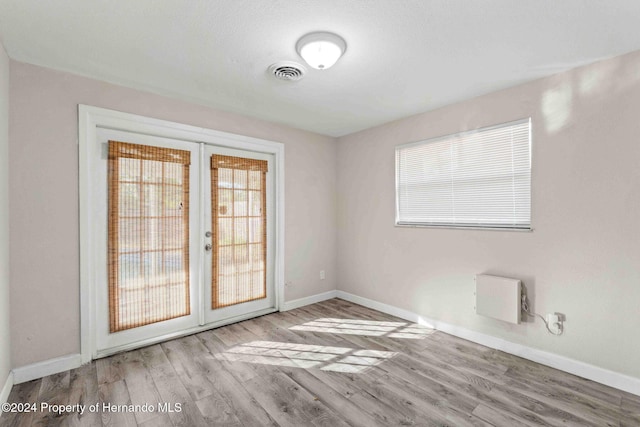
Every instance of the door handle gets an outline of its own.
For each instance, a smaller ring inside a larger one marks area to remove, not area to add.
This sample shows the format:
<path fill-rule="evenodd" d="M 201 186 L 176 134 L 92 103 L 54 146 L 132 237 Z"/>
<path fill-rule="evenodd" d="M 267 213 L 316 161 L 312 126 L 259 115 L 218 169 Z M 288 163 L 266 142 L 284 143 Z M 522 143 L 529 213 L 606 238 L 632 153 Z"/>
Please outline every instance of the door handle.
<path fill-rule="evenodd" d="M 206 252 L 210 252 L 212 249 L 212 245 L 210 244 L 206 244 L 205 246 L 205 250 Z"/>

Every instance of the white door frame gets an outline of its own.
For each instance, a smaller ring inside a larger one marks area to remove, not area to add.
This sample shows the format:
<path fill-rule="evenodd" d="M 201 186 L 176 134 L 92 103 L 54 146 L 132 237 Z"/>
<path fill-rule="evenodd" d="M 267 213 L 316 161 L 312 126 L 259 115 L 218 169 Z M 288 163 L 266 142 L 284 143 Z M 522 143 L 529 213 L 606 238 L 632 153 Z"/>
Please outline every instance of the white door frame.
<path fill-rule="evenodd" d="M 274 207 L 273 174 L 267 174 L 265 191 L 267 195 L 266 213 L 267 217 L 267 254 L 265 268 L 267 269 L 266 298 L 259 299 L 214 309 L 212 307 L 212 252 L 206 253 L 201 263 L 202 274 L 204 275 L 203 285 L 202 312 L 205 318 L 201 320 L 201 324 L 209 324 L 218 322 L 222 319 L 233 318 L 246 312 L 254 313 L 274 306 L 277 292 L 273 282 L 273 274 L 269 273 L 273 270 L 274 253 L 273 240 L 274 230 L 273 211 Z M 212 154 L 219 154 L 244 158 L 253 158 L 267 161 L 270 169 L 272 171 L 274 158 L 272 154 L 249 152 L 242 150 L 223 148 L 219 146 L 203 146 L 204 153 L 201 157 L 204 163 L 202 176 L 206 178 L 202 184 L 202 191 L 205 196 L 202 208 L 204 212 L 202 221 L 203 226 L 202 231 L 207 230 L 213 231 L 212 226 L 212 205 L 210 195 L 212 191 L 211 171 L 210 160 Z M 205 245 L 204 241 L 201 246 Z M 207 243 L 211 241 L 207 239 Z"/>
<path fill-rule="evenodd" d="M 94 184 L 92 170 L 94 160 L 101 147 L 97 146 L 96 130 L 100 127 L 162 137 L 272 154 L 274 155 L 274 186 L 275 212 L 274 255 L 275 309 L 271 311 L 281 310 L 284 299 L 284 144 L 277 142 L 228 133 L 194 126 L 85 105 L 79 105 L 79 194 L 80 216 L 80 330 L 82 363 L 87 363 L 95 358 L 136 347 L 142 344 L 147 345 L 175 337 L 189 334 L 241 320 L 261 313 L 233 318 L 220 322 L 197 327 L 177 333 L 154 338 L 143 343 L 139 342 L 134 345 L 115 349 L 107 353 L 97 353 L 95 340 L 96 310 L 94 286 L 96 282 L 95 271 L 96 258 L 95 226 L 91 213 L 91 207 L 96 201 L 92 189 Z"/>

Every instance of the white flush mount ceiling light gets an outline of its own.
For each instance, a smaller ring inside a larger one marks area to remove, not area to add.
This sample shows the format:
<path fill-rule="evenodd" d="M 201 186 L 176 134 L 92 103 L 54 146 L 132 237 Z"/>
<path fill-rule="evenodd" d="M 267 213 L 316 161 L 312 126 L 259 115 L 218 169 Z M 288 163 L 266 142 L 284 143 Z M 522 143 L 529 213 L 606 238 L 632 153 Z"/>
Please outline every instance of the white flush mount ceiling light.
<path fill-rule="evenodd" d="M 313 68 L 322 70 L 327 69 L 334 65 L 337 61 L 344 53 L 346 49 L 346 42 L 339 36 L 335 34 L 327 32 L 314 32 L 306 35 L 299 39 L 296 45 L 296 49 L 299 55 L 305 60 L 307 64 Z"/>

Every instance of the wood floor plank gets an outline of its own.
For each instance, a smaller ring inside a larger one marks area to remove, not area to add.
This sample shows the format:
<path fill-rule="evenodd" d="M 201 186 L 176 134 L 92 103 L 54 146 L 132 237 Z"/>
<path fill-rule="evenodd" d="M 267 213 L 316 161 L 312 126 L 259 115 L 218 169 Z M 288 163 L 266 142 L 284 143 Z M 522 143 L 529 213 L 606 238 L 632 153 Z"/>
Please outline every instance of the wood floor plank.
<path fill-rule="evenodd" d="M 181 382 L 187 390 L 193 401 L 198 401 L 212 394 L 215 389 L 194 359 L 194 355 L 190 349 L 189 341 L 197 339 L 192 336 L 161 343 L 161 346 Z"/>
<path fill-rule="evenodd" d="M 515 356 L 493 350 L 485 354 L 485 358 L 490 361 L 496 358 L 509 368 L 505 375 L 508 377 L 512 377 L 535 383 L 545 383 L 565 390 L 572 393 L 578 393 L 590 396 L 591 398 L 617 406 L 621 405 L 622 397 L 622 392 L 585 379 L 572 375 L 566 373 L 553 368 L 535 363 Z"/>
<path fill-rule="evenodd" d="M 378 419 L 383 425 L 392 426 L 402 426 L 425 425 L 420 423 L 409 415 L 401 410 L 404 408 L 391 406 L 386 403 L 379 400 L 374 396 L 364 391 L 354 394 L 350 399 L 355 405 Z"/>
<path fill-rule="evenodd" d="M 495 362 L 493 363 L 487 361 L 478 355 L 457 352 L 455 349 L 448 346 L 442 346 L 433 341 L 429 340 L 424 350 L 438 355 L 452 364 L 458 366 L 463 366 L 469 371 L 481 376 L 488 375 L 489 380 L 493 376 L 502 376 L 507 371 L 508 367 L 503 364 Z"/>
<path fill-rule="evenodd" d="M 246 382 L 245 387 L 276 422 L 282 426 L 297 426 L 308 425 L 314 420 L 326 415 L 331 410 L 321 403 L 311 394 L 282 372 L 276 371 L 269 375 L 258 376 Z"/>
<path fill-rule="evenodd" d="M 622 398 L 621 405 L 622 410 L 626 411 L 631 413 L 640 415 L 640 396 L 636 396 L 629 394 L 625 393 L 625 396 Z"/>
<path fill-rule="evenodd" d="M 117 408 L 122 405 L 130 405 L 131 402 L 127 388 L 124 380 L 118 380 L 120 381 L 110 382 L 99 385 L 99 395 L 101 404 L 106 404 L 111 408 L 115 406 Z M 102 424 L 106 427 L 123 427 L 136 426 L 137 424 L 134 413 L 128 411 L 115 409 L 101 412 Z"/>
<path fill-rule="evenodd" d="M 97 371 L 98 383 L 100 385 L 107 383 L 119 381 L 124 379 L 124 374 L 121 369 L 121 365 L 127 356 L 127 353 L 122 353 L 96 360 L 95 362 Z"/>
<path fill-rule="evenodd" d="M 518 420 L 503 412 L 498 411 L 483 404 L 479 404 L 474 410 L 471 414 L 489 423 L 494 426 L 525 427 L 529 426 L 529 424 L 526 424 Z"/>
<path fill-rule="evenodd" d="M 84 412 L 77 411 L 73 412 L 62 421 L 61 426 L 102 426 L 102 420 L 99 412 L 89 410 L 89 406 L 99 403 L 99 396 L 96 363 L 90 363 L 70 371 L 70 382 L 68 403 L 71 405 L 82 405 L 86 408 Z"/>
<path fill-rule="evenodd" d="M 351 388 L 345 391 L 342 382 L 338 381 L 327 381 L 331 374 L 320 371 L 314 371 L 302 369 L 285 369 L 282 371 L 298 384 L 304 388 L 312 395 L 334 412 L 342 414 L 347 419 L 351 425 L 364 427 L 371 426 L 383 426 L 387 424 L 377 418 L 351 401 L 350 398 L 362 390 Z M 315 375 L 319 372 L 325 375 Z M 332 387 L 338 384 L 338 387 Z"/>
<path fill-rule="evenodd" d="M 208 426 L 198 407 L 194 403 L 191 396 L 179 378 L 176 372 L 163 351 L 161 345 L 154 345 L 140 350 L 147 368 L 161 397 L 163 404 L 168 404 L 170 408 L 175 409 L 178 404 L 180 409 L 166 413 L 175 426 L 185 427 L 198 426 Z"/>
<path fill-rule="evenodd" d="M 155 410 L 151 412 L 140 411 L 135 413 L 137 423 L 141 424 L 163 415 L 157 412 L 158 405 L 162 400 L 153 380 L 145 364 L 141 350 L 135 350 L 127 353 L 127 357 L 121 365 L 121 368 L 127 387 L 132 405 L 145 405 L 152 406 Z"/>
<path fill-rule="evenodd" d="M 331 320 L 343 319 L 347 322 L 379 323 L 379 325 L 362 325 L 362 327 L 356 325 L 351 329 L 340 335 L 343 340 L 353 342 L 359 337 L 366 338 L 376 338 L 384 341 L 385 345 L 393 347 L 394 350 L 403 351 L 407 351 L 411 350 L 415 351 L 422 352 L 426 344 L 424 341 L 425 336 L 421 337 L 424 339 L 409 339 L 401 338 L 403 331 L 424 327 L 405 321 L 398 321 L 394 318 L 388 318 L 375 320 L 370 317 L 368 313 L 365 315 L 353 315 L 345 317 L 344 313 L 330 307 L 320 306 L 318 303 L 313 305 L 303 307 L 298 310 L 307 312 L 314 315 L 316 323 L 322 323 L 322 318 L 335 318 Z M 365 328 L 375 328 L 379 327 L 386 330 L 385 332 L 377 331 L 370 331 Z M 424 328 L 430 335 L 434 332 L 432 329 Z M 339 329 L 344 329 L 345 325 L 340 325 Z"/>
<path fill-rule="evenodd" d="M 372 373 L 371 370 L 366 371 L 366 375 L 340 372 L 332 372 L 313 369 L 303 371 L 315 377 L 329 388 L 332 388 L 342 396 L 348 399 L 360 410 L 374 417 L 375 421 L 373 425 L 415 425 L 416 421 L 410 416 L 404 413 L 398 408 L 381 401 L 369 394 L 371 383 L 382 373 Z M 299 379 L 301 383 L 305 383 L 305 380 L 301 378 L 300 370 L 291 370 L 287 372 L 292 378 Z M 348 421 L 353 424 L 355 421 L 349 417 Z"/>
<path fill-rule="evenodd" d="M 0 419 L 0 427 L 40 425 L 89 426 L 200 426 L 217 425 L 240 426 L 377 426 L 400 425 L 435 426 L 603 426 L 640 427 L 640 397 L 630 394 L 455 337 L 344 300 L 332 299 L 286 312 L 275 313 L 95 361 L 77 369 L 13 387 L 8 402 L 89 404 L 105 402 L 113 405 L 136 404 L 162 405 L 165 410 L 152 413 L 126 411 L 59 415 L 44 413 L 4 414 Z"/>
<path fill-rule="evenodd" d="M 375 378 L 367 392 L 388 403 L 403 408 L 403 413 L 410 413 L 419 421 L 444 425 L 467 426 L 487 426 L 487 423 L 470 415 L 476 405 L 474 402 L 459 398 L 447 388 L 443 386 L 435 387 L 431 389 L 420 388 L 407 381 L 399 379 L 388 374 Z"/>
<path fill-rule="evenodd" d="M 223 357 L 224 353 L 231 347 L 224 345 L 212 331 L 206 331 L 196 335 L 196 337 L 213 357 L 220 361 L 227 371 L 237 378 L 240 382 L 244 382 L 254 378 L 257 374 L 252 366 L 246 363 L 230 361 Z"/>
<path fill-rule="evenodd" d="M 426 391 L 439 390 L 442 386 L 447 389 L 443 392 L 447 395 L 453 394 L 460 397 L 469 402 L 474 406 L 479 403 L 479 397 L 483 396 L 491 390 L 493 384 L 478 378 L 471 375 L 465 375 L 453 369 L 438 368 L 430 364 L 423 363 L 419 360 L 410 358 L 405 355 L 401 355 L 383 364 L 380 368 L 395 377 L 410 382 Z"/>
<path fill-rule="evenodd" d="M 304 342 L 304 339 L 290 331 L 288 328 L 288 324 L 285 326 L 277 321 L 274 316 L 264 316 L 256 319 L 252 319 L 252 322 L 246 326 L 249 330 L 255 331 L 257 336 L 261 339 L 283 342 Z M 260 334 L 262 331 L 264 335 Z"/>
<path fill-rule="evenodd" d="M 41 408 L 43 403 L 50 405 L 67 405 L 69 398 L 70 374 L 69 370 L 43 378 L 37 401 Z M 47 409 L 43 410 L 42 409 L 34 414 L 32 421 L 33 426 L 59 426 L 66 416 L 66 414 L 57 413 Z"/>
<path fill-rule="evenodd" d="M 138 424 L 139 427 L 173 427 L 174 425 L 172 422 L 170 417 L 166 414 L 162 414 L 158 416 L 143 423 Z"/>
<path fill-rule="evenodd" d="M 640 426 L 640 417 L 632 417 L 624 415 L 622 415 L 620 423 L 620 427 L 636 427 Z"/>
<path fill-rule="evenodd" d="M 570 413 L 531 397 L 527 396 L 505 387 L 496 386 L 487 394 L 495 399 L 499 399 L 506 403 L 513 408 L 518 408 L 518 415 L 522 414 L 523 417 L 530 416 L 536 416 L 544 421 L 543 425 L 556 426 L 572 426 L 576 427 L 593 426 L 598 425 L 589 422 L 581 417 L 579 412 Z"/>
<path fill-rule="evenodd" d="M 260 316 L 260 317 L 244 321 L 240 323 L 243 327 L 250 331 L 254 334 L 261 339 L 273 335 L 276 329 L 274 325 L 267 322 L 264 319 L 265 316 Z"/>
<path fill-rule="evenodd" d="M 392 417 L 390 421 L 394 424 L 400 423 L 406 425 L 455 425 L 448 422 L 439 414 L 429 413 L 423 408 L 418 408 L 411 394 L 394 384 L 384 384 L 378 381 L 378 377 L 369 377 L 365 375 L 354 376 L 354 380 L 363 391 L 351 398 L 359 404 L 365 403 L 370 406 L 373 403 L 381 406 L 382 412 L 378 415 Z"/>
<path fill-rule="evenodd" d="M 413 381 L 417 387 L 427 390 L 436 390 L 443 386 L 451 390 L 443 395 L 447 395 L 452 391 L 459 398 L 468 400 L 474 403 L 480 402 L 494 411 L 501 413 L 507 417 L 511 417 L 526 425 L 537 426 L 546 424 L 545 420 L 533 413 L 521 411 L 518 406 L 505 401 L 501 396 L 496 396 L 489 394 L 496 384 L 484 381 L 476 381 L 453 368 L 448 369 L 431 365 L 402 354 L 398 359 L 382 366 L 391 373 L 408 381 Z"/>
<path fill-rule="evenodd" d="M 253 390 L 255 396 L 255 385 L 267 379 L 267 383 L 262 384 L 263 388 L 268 388 L 275 384 L 270 393 L 271 399 L 265 400 L 256 399 L 269 413 L 277 424 L 284 425 L 297 419 L 299 425 L 328 426 L 346 427 L 350 425 L 333 411 L 333 410 L 307 389 L 293 379 L 290 375 L 286 375 L 284 371 L 289 369 L 276 366 L 265 366 L 257 365 L 255 368 L 259 375 L 245 385 L 249 391 Z M 279 412 L 273 408 L 274 403 L 279 408 Z M 299 372 L 304 369 L 292 368 Z"/>
<path fill-rule="evenodd" d="M 42 383 L 41 379 L 31 381 L 13 386 L 7 401 L 9 403 L 23 403 L 38 404 L 38 397 Z M 0 426 L 5 427 L 27 427 L 31 425 L 35 412 L 4 412 L 0 418 Z"/>
<path fill-rule="evenodd" d="M 318 344 L 333 345 L 340 342 L 342 342 L 334 337 L 320 337 L 310 332 L 294 330 L 290 328 L 297 326 L 299 323 L 293 323 L 287 320 L 285 316 L 274 317 L 265 317 L 264 322 L 271 324 L 274 328 L 272 332 L 269 336 L 271 340 L 284 342 L 297 343 L 308 343 L 312 342 Z"/>
<path fill-rule="evenodd" d="M 502 393 L 497 394 L 492 391 L 500 384 L 485 380 L 477 381 L 465 374 L 464 370 L 458 371 L 458 367 L 449 368 L 434 362 L 430 363 L 404 355 L 400 355 L 397 360 L 393 360 L 388 364 L 383 365 L 381 369 L 385 369 L 400 377 L 409 381 L 413 380 L 418 386 L 428 390 L 437 389 L 438 386 L 431 384 L 431 380 L 452 389 L 457 395 L 465 396 L 473 402 L 481 402 L 492 409 L 511 416 L 523 423 L 531 425 L 551 425 L 542 417 L 538 416 L 534 410 L 523 411 L 521 405 L 515 405 Z M 542 408 L 552 413 L 554 408 L 550 408 L 533 399 L 527 401 L 525 397 L 521 397 L 522 401 L 527 402 L 531 406 L 537 404 Z M 562 414 L 562 410 L 557 413 Z"/>
<path fill-rule="evenodd" d="M 461 353 L 465 354 L 471 354 L 482 357 L 483 354 L 494 350 L 490 348 L 470 341 L 459 338 L 442 332 L 434 334 L 433 339 L 442 343 L 448 343 L 448 347 L 452 348 Z"/>
<path fill-rule="evenodd" d="M 314 305 L 326 309 L 331 309 L 338 313 L 346 313 L 357 316 L 361 319 L 363 317 L 372 320 L 401 322 L 407 322 L 407 321 L 385 313 L 381 313 L 363 306 L 351 303 L 345 300 L 335 298 L 319 304 Z"/>
<path fill-rule="evenodd" d="M 355 380 L 358 374 L 326 371 L 311 369 L 306 371 L 307 372 L 329 387 L 337 391 L 340 395 L 350 399 L 353 396 L 362 392 L 363 390 L 360 383 Z"/>
<path fill-rule="evenodd" d="M 364 406 L 360 410 L 373 414 L 376 418 L 376 423 L 386 424 L 411 425 L 423 422 L 447 424 L 446 417 L 437 411 L 426 414 L 424 409 L 417 408 L 411 400 L 424 393 L 414 389 L 414 395 L 407 399 L 406 383 L 391 389 L 385 383 L 384 387 L 377 379 L 385 372 L 373 373 L 371 369 L 364 373 L 350 374 L 312 370 L 304 371 L 314 376 L 327 386 L 331 386 L 343 396 L 350 398 L 355 397 L 354 404 Z M 300 384 L 305 382 L 304 376 L 296 371 L 291 370 L 288 374 L 294 379 L 299 379 Z M 450 418 L 456 419 L 458 425 L 469 425 L 464 415 L 458 419 L 454 414 Z M 481 420 L 471 425 L 485 425 Z M 372 390 L 376 390 L 377 394 L 373 397 Z"/>
<path fill-rule="evenodd" d="M 415 363 L 422 365 L 424 369 L 433 368 L 438 369 L 446 375 L 453 375 L 461 379 L 463 378 L 469 380 L 473 383 L 488 388 L 493 384 L 505 384 L 505 380 L 504 375 L 499 373 L 501 369 L 496 372 L 490 368 L 488 369 L 472 361 L 456 358 L 452 358 L 447 354 L 430 350 L 416 351 L 410 349 L 398 352 L 401 356 L 405 356 L 411 359 Z"/>
<path fill-rule="evenodd" d="M 190 372 L 198 372 L 206 382 L 209 392 L 206 397 L 197 400 L 196 404 L 207 422 L 217 425 L 243 425 L 252 424 L 271 425 L 273 420 L 269 416 L 252 398 L 239 381 L 231 372 L 240 370 L 229 369 L 230 364 L 214 356 L 198 336 L 190 336 L 181 339 L 182 346 L 180 350 L 183 358 L 190 358 Z M 239 326 L 232 329 L 237 335 L 242 335 L 244 339 L 252 340 L 258 338 L 243 327 Z M 253 370 L 253 367 L 244 364 L 240 366 L 244 370 Z M 247 378 L 243 373 L 240 378 Z"/>
<path fill-rule="evenodd" d="M 348 427 L 352 424 L 349 424 L 345 421 L 339 416 L 330 412 L 325 413 L 320 415 L 309 424 L 318 427 L 335 427 L 333 426 L 342 427 Z"/>
<path fill-rule="evenodd" d="M 221 397 L 219 393 L 214 393 L 196 402 L 196 404 L 208 425 L 223 426 L 242 426 L 242 424 L 227 401 Z"/>
<path fill-rule="evenodd" d="M 212 332 L 227 346 L 233 346 L 244 343 L 250 341 L 258 340 L 261 338 L 250 331 L 244 327 L 239 323 L 229 325 L 223 328 L 214 329 Z"/>
<path fill-rule="evenodd" d="M 339 313 L 343 313 L 354 314 L 371 320 L 411 324 L 411 322 L 389 314 L 380 312 L 375 310 L 337 298 L 327 301 L 327 304 L 317 304 L 323 308 L 330 307 Z"/>
<path fill-rule="evenodd" d="M 622 398 L 620 407 L 622 412 L 620 420 L 621 420 L 620 427 L 629 427 L 633 426 L 635 427 L 640 426 L 640 396 L 633 395 L 629 393 L 623 392 L 622 394 Z"/>
<path fill-rule="evenodd" d="M 361 325 L 353 324 L 353 328 L 348 324 L 338 324 L 333 328 L 327 329 L 323 326 L 331 324 L 322 320 L 328 318 L 332 321 L 345 320 L 345 322 L 353 322 L 359 320 L 351 316 L 347 317 L 332 313 L 328 310 L 322 309 L 314 305 L 298 309 L 298 311 L 308 313 L 313 317 L 311 321 L 293 326 L 289 329 L 297 334 L 307 334 L 305 338 L 313 340 L 315 336 L 326 340 L 326 337 L 334 337 L 334 341 L 328 343 L 335 345 L 345 345 L 346 343 L 353 342 L 356 337 L 374 337 L 381 332 L 364 329 Z M 376 325 L 371 325 L 364 328 L 376 328 Z M 366 319 L 359 319 L 361 320 L 370 321 Z"/>
<path fill-rule="evenodd" d="M 339 345 L 345 342 L 342 336 L 320 332 L 300 330 L 295 328 L 311 320 L 306 317 L 289 312 L 284 312 L 272 317 L 266 317 L 267 321 L 272 323 L 277 326 L 287 330 L 297 336 L 300 340 L 308 342 L 314 342 L 323 345 Z M 298 313 L 301 314 L 305 312 L 297 308 Z"/>
<path fill-rule="evenodd" d="M 515 390 L 520 393 L 556 408 L 569 412 L 578 410 L 580 418 L 594 425 L 608 426 L 612 427 L 618 425 L 619 416 L 620 412 L 618 407 L 593 400 L 587 396 L 577 393 L 570 393 L 558 388 L 550 387 L 545 384 L 537 384 L 533 385 L 528 383 L 512 380 L 505 385 L 496 386 L 511 390 Z"/>
<path fill-rule="evenodd" d="M 219 363 L 206 359 L 205 363 L 212 365 L 207 374 L 217 390 L 236 416 L 242 425 L 278 426 L 277 424 L 245 388 L 243 384 L 236 377 L 232 375 L 224 364 Z M 198 405 L 204 415 L 206 415 L 205 411 L 201 405 Z"/>
<path fill-rule="evenodd" d="M 42 379 L 38 379 L 14 385 L 11 391 L 7 400 L 8 402 L 13 403 L 28 402 L 33 403 L 37 400 L 40 390 L 42 383 Z"/>

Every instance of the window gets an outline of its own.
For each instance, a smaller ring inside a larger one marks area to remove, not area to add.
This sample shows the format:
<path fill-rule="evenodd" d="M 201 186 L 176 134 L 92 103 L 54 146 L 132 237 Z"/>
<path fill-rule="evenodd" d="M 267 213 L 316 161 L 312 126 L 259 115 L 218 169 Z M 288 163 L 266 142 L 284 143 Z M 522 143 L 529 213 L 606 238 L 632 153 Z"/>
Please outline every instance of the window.
<path fill-rule="evenodd" d="M 189 281 L 189 177 L 190 155 L 188 151 L 156 147 L 113 141 L 109 141 L 109 165 L 108 169 L 109 201 L 108 232 L 108 257 L 110 332 L 116 332 L 190 314 Z"/>
<path fill-rule="evenodd" d="M 212 199 L 212 220 L 213 240 L 212 305 L 213 309 L 255 300 L 267 298 L 266 275 L 267 236 L 266 199 L 266 176 L 269 163 L 265 160 L 219 155 L 213 155 L 211 159 Z"/>
<path fill-rule="evenodd" d="M 531 194 L 531 120 L 526 119 L 458 134 L 396 146 L 396 225 L 473 228 L 530 229 Z"/>

